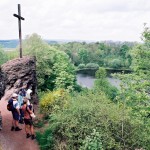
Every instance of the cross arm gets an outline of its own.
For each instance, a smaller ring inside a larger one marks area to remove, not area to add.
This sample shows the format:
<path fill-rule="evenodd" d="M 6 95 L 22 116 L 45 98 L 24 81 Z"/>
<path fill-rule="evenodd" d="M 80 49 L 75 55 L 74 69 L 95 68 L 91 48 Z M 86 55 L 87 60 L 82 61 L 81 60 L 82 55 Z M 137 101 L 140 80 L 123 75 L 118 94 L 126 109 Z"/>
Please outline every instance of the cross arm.
<path fill-rule="evenodd" d="M 17 19 L 26 20 L 24 18 L 16 14 L 13 14 L 13 16 L 19 18 Z"/>

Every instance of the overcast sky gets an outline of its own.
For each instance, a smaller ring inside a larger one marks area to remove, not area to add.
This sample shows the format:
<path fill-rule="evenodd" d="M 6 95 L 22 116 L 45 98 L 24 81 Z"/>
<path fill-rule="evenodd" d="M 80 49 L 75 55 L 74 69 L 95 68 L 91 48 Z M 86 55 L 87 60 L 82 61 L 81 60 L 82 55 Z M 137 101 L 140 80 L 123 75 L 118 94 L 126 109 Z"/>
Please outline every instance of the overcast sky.
<path fill-rule="evenodd" d="M 143 30 L 143 24 L 147 22 L 147 26 L 150 26 L 150 0 L 0 0 L 0 39 L 18 39 L 18 23 L 17 18 L 13 17 L 13 14 L 18 12 L 17 8 L 17 4 L 21 4 L 21 13 L 25 20 L 26 21 L 22 21 L 22 31 L 23 39 L 27 35 L 34 33 L 40 34 L 43 39 L 55 39 L 78 40 L 91 40 L 100 41 L 104 40 L 123 41 L 140 41 L 140 37 Z"/>

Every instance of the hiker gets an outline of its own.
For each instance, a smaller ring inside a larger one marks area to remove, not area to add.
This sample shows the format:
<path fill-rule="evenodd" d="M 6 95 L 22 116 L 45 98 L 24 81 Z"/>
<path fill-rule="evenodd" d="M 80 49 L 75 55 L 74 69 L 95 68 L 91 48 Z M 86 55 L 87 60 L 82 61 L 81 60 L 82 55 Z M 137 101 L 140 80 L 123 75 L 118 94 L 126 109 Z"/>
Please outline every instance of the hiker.
<path fill-rule="evenodd" d="M 22 88 L 19 90 L 21 91 L 19 91 L 21 96 L 24 97 L 26 96 L 27 84 L 24 84 Z"/>
<path fill-rule="evenodd" d="M 18 94 L 18 101 L 20 108 L 20 114 L 19 123 L 23 124 L 24 123 L 23 119 L 24 115 L 21 109 L 21 107 L 23 104 L 23 99 L 26 95 L 26 90 L 27 84 L 24 84 L 24 85 L 20 90 Z"/>
<path fill-rule="evenodd" d="M 19 91 L 18 97 L 18 101 L 20 109 L 19 108 L 20 112 L 19 123 L 23 124 L 24 123 L 23 119 L 24 115 L 21 109 L 21 107 L 23 104 L 23 98 L 21 94 L 21 91 Z"/>
<path fill-rule="evenodd" d="M 12 97 L 8 102 L 8 104 L 11 104 L 12 102 L 12 107 L 13 107 L 11 111 L 12 113 L 12 118 L 13 116 L 11 131 L 15 131 L 13 130 L 18 131 L 22 130 L 23 129 L 19 128 L 18 124 L 19 124 L 20 111 L 19 108 L 20 110 L 19 104 L 17 100 L 18 96 L 15 92 L 14 94 L 13 92 Z"/>
<path fill-rule="evenodd" d="M 26 98 L 28 99 L 27 104 L 32 111 L 34 112 L 33 104 L 31 103 L 32 93 L 33 93 L 32 89 L 32 85 L 30 85 L 26 92 Z"/>
<path fill-rule="evenodd" d="M 31 115 L 32 114 L 34 113 L 32 112 L 27 104 L 28 103 L 28 99 L 25 97 L 23 102 L 23 106 L 21 108 L 24 114 L 24 120 L 25 126 L 26 138 L 29 138 L 31 136 L 32 141 L 34 139 L 35 139 L 34 129 L 33 125 L 33 121 Z"/>
<path fill-rule="evenodd" d="M 1 110 L 0 113 L 0 130 L 2 130 L 2 119 Z"/>
<path fill-rule="evenodd" d="M 28 98 L 28 100 L 29 100 L 27 104 L 30 105 L 31 98 L 32 92 L 32 87 L 31 86 L 27 89 L 26 94 L 26 98 Z"/>
<path fill-rule="evenodd" d="M 21 114 L 19 119 L 19 123 L 24 124 L 24 120 L 23 119 L 24 115 L 22 110 L 21 107 L 23 104 L 23 99 L 26 95 L 27 87 L 27 83 L 24 83 L 22 87 L 19 91 L 18 96 L 18 101 L 20 108 L 20 114 Z"/>

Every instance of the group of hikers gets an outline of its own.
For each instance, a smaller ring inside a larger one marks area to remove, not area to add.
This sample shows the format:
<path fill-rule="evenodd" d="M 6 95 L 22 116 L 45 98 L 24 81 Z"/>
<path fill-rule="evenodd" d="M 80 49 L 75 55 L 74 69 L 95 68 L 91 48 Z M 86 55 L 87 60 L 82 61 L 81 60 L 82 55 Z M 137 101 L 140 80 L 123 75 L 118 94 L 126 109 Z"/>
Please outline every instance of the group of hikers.
<path fill-rule="evenodd" d="M 33 140 L 35 139 L 35 135 L 33 125 L 33 118 L 35 117 L 34 112 L 33 106 L 30 101 L 31 99 L 32 90 L 31 89 L 32 87 L 27 88 L 27 84 L 24 84 L 22 88 L 17 93 L 13 93 L 11 97 L 8 101 L 7 108 L 12 114 L 12 122 L 11 131 L 19 131 L 23 130 L 19 127 L 19 123 L 24 124 L 25 124 L 25 126 L 26 138 L 32 137 L 30 138 Z M 0 114 L 0 131 L 2 128 L 2 122 L 1 111 Z"/>

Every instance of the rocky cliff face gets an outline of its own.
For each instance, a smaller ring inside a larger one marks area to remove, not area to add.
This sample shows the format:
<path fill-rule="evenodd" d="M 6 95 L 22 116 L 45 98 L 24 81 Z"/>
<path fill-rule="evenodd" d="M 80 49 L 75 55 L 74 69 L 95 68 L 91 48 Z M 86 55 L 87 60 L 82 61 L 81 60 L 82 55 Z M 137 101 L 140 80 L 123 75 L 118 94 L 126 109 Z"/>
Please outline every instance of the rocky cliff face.
<path fill-rule="evenodd" d="M 2 86 L 1 85 L 0 88 L 0 92 L 3 93 L 1 89 L 1 87 L 3 87 L 5 90 L 4 94 L 3 99 L 8 99 L 11 95 L 14 92 L 18 92 L 21 87 L 26 83 L 28 87 L 31 86 L 32 86 L 33 94 L 33 103 L 37 103 L 37 87 L 36 70 L 36 62 L 35 57 L 32 57 L 26 56 L 22 58 L 17 58 L 9 61 L 1 66 L 1 71 L 0 80 L 2 76 Z M 3 95 L 2 93 L 1 95 Z"/>
<path fill-rule="evenodd" d="M 6 79 L 4 74 L 1 69 L 0 67 L 0 99 L 3 97 L 5 89 L 5 83 Z"/>

